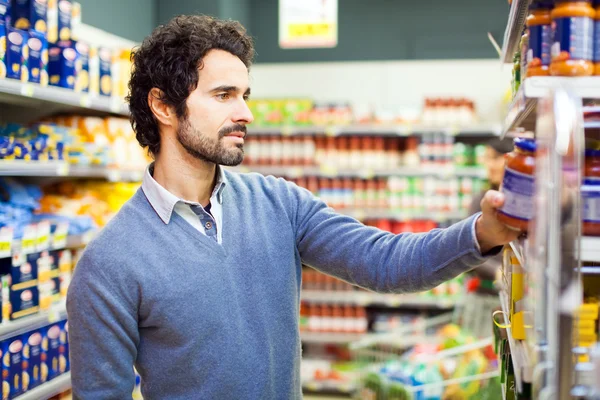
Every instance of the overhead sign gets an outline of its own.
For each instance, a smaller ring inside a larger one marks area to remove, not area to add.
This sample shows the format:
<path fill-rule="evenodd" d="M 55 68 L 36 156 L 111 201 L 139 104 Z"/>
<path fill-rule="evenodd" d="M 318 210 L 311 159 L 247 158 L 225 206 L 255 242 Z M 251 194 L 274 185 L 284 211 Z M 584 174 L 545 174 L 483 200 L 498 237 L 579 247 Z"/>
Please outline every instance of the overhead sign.
<path fill-rule="evenodd" d="M 281 48 L 331 48 L 337 46 L 338 36 L 338 0 L 279 0 L 279 44 Z"/>

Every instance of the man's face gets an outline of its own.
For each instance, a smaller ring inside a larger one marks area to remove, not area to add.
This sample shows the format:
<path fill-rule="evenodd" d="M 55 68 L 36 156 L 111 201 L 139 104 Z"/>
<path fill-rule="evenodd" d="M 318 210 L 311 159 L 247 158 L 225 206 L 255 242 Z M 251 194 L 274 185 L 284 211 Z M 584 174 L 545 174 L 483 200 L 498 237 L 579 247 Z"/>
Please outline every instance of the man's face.
<path fill-rule="evenodd" d="M 250 93 L 248 71 L 244 63 L 237 57 L 225 51 L 219 50 L 212 50 L 203 58 L 203 65 L 200 70 L 197 88 L 192 92 L 187 100 L 188 116 L 186 120 L 180 121 L 177 132 L 177 139 L 190 155 L 198 159 L 221 165 L 232 166 L 238 165 L 242 162 L 244 154 L 243 146 L 246 133 L 246 124 L 253 122 L 253 116 L 246 103 L 248 97 Z"/>
<path fill-rule="evenodd" d="M 505 162 L 504 154 L 498 152 L 492 148 L 488 146 L 486 147 L 485 160 L 485 164 L 489 181 L 492 186 L 499 187 L 502 182 L 504 172 Z"/>

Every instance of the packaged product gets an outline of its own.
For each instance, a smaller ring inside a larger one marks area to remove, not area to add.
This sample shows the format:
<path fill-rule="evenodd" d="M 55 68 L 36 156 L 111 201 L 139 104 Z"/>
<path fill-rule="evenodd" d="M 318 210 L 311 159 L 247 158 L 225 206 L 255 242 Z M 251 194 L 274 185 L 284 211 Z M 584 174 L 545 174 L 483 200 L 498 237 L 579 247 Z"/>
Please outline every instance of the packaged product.
<path fill-rule="evenodd" d="M 72 6 L 71 29 L 71 36 L 72 40 L 76 41 L 80 40 L 80 34 L 82 19 L 82 10 L 80 2 L 72 2 Z"/>
<path fill-rule="evenodd" d="M 58 0 L 47 0 L 47 37 L 48 43 L 55 44 L 58 40 Z"/>
<path fill-rule="evenodd" d="M 43 347 L 42 364 L 42 377 L 46 376 L 49 381 L 60 374 L 59 362 L 60 352 L 60 343 L 61 327 L 59 322 L 48 326 L 42 329 L 43 342 L 42 349 Z"/>
<path fill-rule="evenodd" d="M 75 48 L 77 52 L 78 56 L 78 61 L 77 66 L 75 90 L 77 92 L 82 92 L 86 93 L 89 92 L 90 86 L 90 51 L 89 47 L 86 43 L 82 42 L 75 42 Z"/>
<path fill-rule="evenodd" d="M 571 0 L 558 0 L 551 14 L 554 31 L 554 37 L 551 54 L 552 58 L 550 69 L 550 74 L 556 76 L 589 76 L 594 74 L 593 54 L 594 20 L 596 13 L 589 1 L 581 0 L 577 1 Z"/>
<path fill-rule="evenodd" d="M 37 281 L 32 282 L 34 283 L 21 284 L 21 286 L 13 287 L 9 288 L 9 297 L 11 313 L 10 314 L 10 319 L 13 320 L 34 314 L 39 312 L 39 291 L 37 285 Z"/>
<path fill-rule="evenodd" d="M 90 45 L 89 52 L 89 77 L 90 81 L 89 86 L 89 92 L 93 95 L 99 95 L 99 85 L 100 77 L 99 79 L 100 69 L 100 62 L 98 54 L 98 48 Z"/>
<path fill-rule="evenodd" d="M 0 79 L 6 78 L 7 74 L 6 54 L 7 52 L 7 29 L 4 20 L 0 14 Z M 4 7 L 6 6 L 2 4 L 2 0 L 0 0 L 0 8 Z"/>
<path fill-rule="evenodd" d="M 42 264 L 44 259 L 48 256 L 48 251 L 44 252 L 25 255 L 21 253 L 14 254 L 12 258 L 11 279 L 11 287 L 19 288 L 19 285 L 29 283 L 38 279 L 38 261 L 42 260 L 39 264 Z"/>
<path fill-rule="evenodd" d="M 27 32 L 10 27 L 8 27 L 6 59 L 7 73 L 8 78 L 20 80 L 24 82 L 28 81 L 28 71 L 25 65 L 28 58 L 28 48 L 27 44 L 28 36 Z"/>
<path fill-rule="evenodd" d="M 112 78 L 112 51 L 107 48 L 98 48 L 99 64 L 99 94 L 105 96 L 111 96 L 113 87 Z"/>
<path fill-rule="evenodd" d="M 4 24 L 7 26 L 11 25 L 11 0 L 0 0 L 0 24 Z"/>
<path fill-rule="evenodd" d="M 582 205 L 582 221 L 583 219 L 582 230 L 584 235 L 595 236 L 600 236 L 600 150 L 588 149 L 585 152 L 584 180 L 581 187 Z"/>
<path fill-rule="evenodd" d="M 61 41 L 52 46 L 51 44 L 49 51 L 49 59 L 48 70 L 50 82 L 50 85 L 57 86 L 69 89 L 75 89 L 76 70 L 78 59 L 77 51 L 73 47 L 73 42 L 69 41 Z"/>
<path fill-rule="evenodd" d="M 49 81 L 47 66 L 48 66 L 48 44 L 44 34 L 33 30 L 29 32 L 29 38 L 28 42 L 29 54 L 27 65 L 29 72 L 29 82 L 37 83 L 43 86 L 47 86 Z"/>
<path fill-rule="evenodd" d="M 506 160 L 506 166 L 503 180 L 501 190 L 505 197 L 505 202 L 502 208 L 498 212 L 498 219 L 509 227 L 521 231 L 526 231 L 528 226 L 529 220 L 533 217 L 534 207 L 535 180 L 534 175 L 536 144 L 533 139 L 517 138 L 514 140 L 515 150 L 507 155 Z"/>
<path fill-rule="evenodd" d="M 61 331 L 60 336 L 59 359 L 59 369 L 60 375 L 70 370 L 69 345 L 69 336 L 68 334 L 69 330 L 68 321 L 65 320 L 59 323 L 60 329 Z"/>
<path fill-rule="evenodd" d="M 594 60 L 595 68 L 594 75 L 600 75 L 600 2 L 597 1 L 595 2 L 596 6 L 596 15 L 594 25 Z"/>
<path fill-rule="evenodd" d="M 549 75 L 549 68 L 551 57 L 550 53 L 553 39 L 552 30 L 552 19 L 551 15 L 552 3 L 550 2 L 538 1 L 540 2 L 533 2 L 530 6 L 530 15 L 527 17 L 528 37 L 529 46 L 526 54 L 527 72 L 525 76 L 538 76 Z"/>
<path fill-rule="evenodd" d="M 23 390 L 24 392 L 33 388 L 43 383 L 41 370 L 42 358 L 42 335 L 38 330 L 34 330 L 23 335 L 23 349 L 22 376 Z"/>
<path fill-rule="evenodd" d="M 2 351 L 2 385 L 3 399 L 13 398 L 23 393 L 22 377 L 23 373 L 22 363 L 23 359 L 23 345 L 22 336 L 17 336 L 6 340 L 1 343 Z"/>
<path fill-rule="evenodd" d="M 18 29 L 25 30 L 33 30 L 45 34 L 47 31 L 47 0 L 12 0 L 12 10 L 11 8 L 13 26 Z"/>

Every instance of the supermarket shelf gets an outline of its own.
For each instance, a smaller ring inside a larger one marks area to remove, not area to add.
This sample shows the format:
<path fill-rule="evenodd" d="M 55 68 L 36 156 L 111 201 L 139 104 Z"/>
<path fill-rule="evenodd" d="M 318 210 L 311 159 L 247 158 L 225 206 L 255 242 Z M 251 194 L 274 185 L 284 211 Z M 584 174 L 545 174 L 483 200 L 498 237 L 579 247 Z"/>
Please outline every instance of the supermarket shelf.
<path fill-rule="evenodd" d="M 74 249 L 84 247 L 97 235 L 97 230 L 92 230 L 79 235 L 71 235 L 67 236 L 67 240 L 65 245 L 53 246 L 51 243 L 49 246 L 49 250 Z M 11 257 L 15 254 L 21 252 L 22 248 L 22 241 L 19 239 L 17 239 L 12 242 L 10 249 L 10 254 L 0 256 L 0 258 L 4 258 Z M 36 250 L 34 251 L 30 251 L 27 253 L 37 253 L 40 251 Z"/>
<path fill-rule="evenodd" d="M 71 373 L 67 372 L 29 391 L 22 395 L 15 398 L 15 400 L 45 400 L 64 392 L 71 388 Z"/>
<path fill-rule="evenodd" d="M 309 332 L 301 332 L 300 335 L 302 342 L 306 343 L 329 344 L 347 344 L 358 340 L 364 337 L 367 334 L 343 333 L 331 333 Z"/>
<path fill-rule="evenodd" d="M 340 208 L 335 210 L 341 214 L 349 216 L 361 221 L 367 219 L 388 219 L 401 221 L 414 220 L 429 220 L 439 222 L 451 221 L 464 219 L 466 216 L 465 212 L 426 212 L 416 213 L 404 212 L 399 210 L 375 208 Z"/>
<path fill-rule="evenodd" d="M 348 383 L 337 383 L 325 381 L 324 382 L 316 381 L 308 381 L 303 383 L 303 390 L 304 394 L 315 394 L 333 396 L 339 395 L 340 396 L 348 396 L 357 390 L 356 385 L 350 382 Z"/>
<path fill-rule="evenodd" d="M 522 340 L 516 340 L 513 338 L 511 329 L 510 327 L 506 329 L 511 353 L 511 357 L 513 364 L 513 368 L 515 372 L 515 379 L 518 392 L 523 393 L 523 382 L 531 383 L 533 370 L 526 342 Z M 509 325 L 508 317 L 510 308 L 509 307 L 509 299 L 505 290 L 501 289 L 499 292 L 500 301 L 504 315 L 505 320 L 504 323 Z"/>
<path fill-rule="evenodd" d="M 554 77 L 530 77 L 523 81 L 520 88 L 511 104 L 504 124 L 503 135 L 510 134 L 517 128 L 523 128 L 526 130 L 534 130 L 536 117 L 534 112 L 537 106 L 537 99 L 546 96 L 552 89 L 563 88 L 573 93 L 574 95 L 583 99 L 595 99 L 600 98 L 600 77 L 580 77 L 576 78 Z M 585 127 L 592 128 L 596 124 L 591 124 Z M 521 0 L 520 3 L 528 1 Z"/>
<path fill-rule="evenodd" d="M 444 310 L 454 308 L 458 303 L 457 299 L 451 298 L 439 298 L 428 296 L 384 294 L 356 291 L 327 291 L 303 290 L 301 296 L 303 301 L 319 303 L 338 304 L 347 304 L 367 306 L 372 305 L 382 305 L 396 308 L 403 307 L 425 309 L 437 309 Z"/>
<path fill-rule="evenodd" d="M 122 99 L 111 97 L 94 96 L 83 93 L 75 93 L 74 91 L 54 86 L 44 87 L 37 84 L 29 83 L 23 83 L 17 80 L 5 79 L 0 79 L 0 102 L 14 102 L 15 98 L 21 104 L 34 108 L 38 108 L 45 103 L 48 103 L 69 108 L 75 108 L 125 116 L 129 115 L 128 108 Z"/>
<path fill-rule="evenodd" d="M 229 168 L 230 170 L 241 173 L 256 172 L 265 175 L 283 176 L 290 178 L 294 178 L 311 176 L 324 177 L 356 177 L 365 179 L 369 179 L 375 177 L 425 177 L 430 176 L 447 178 L 448 177 L 469 177 L 482 179 L 486 178 L 486 173 L 484 169 L 480 167 L 445 167 L 443 168 L 430 166 L 414 167 L 402 167 L 383 169 L 363 168 L 359 169 L 351 168 L 341 168 L 336 166 L 324 165 L 319 166 L 244 166 Z"/>
<path fill-rule="evenodd" d="M 525 26 L 525 21 L 530 0 L 513 0 L 505 32 L 504 37 L 501 59 L 504 63 L 512 63 L 514 55 L 518 48 L 522 34 L 523 27 Z"/>
<path fill-rule="evenodd" d="M 67 162 L 63 161 L 35 161 L 35 162 L 20 160 L 0 160 L 0 176 L 39 177 L 66 177 L 89 178 L 96 178 L 105 179 L 111 182 L 140 182 L 143 177 L 143 170 L 123 170 L 99 166 L 87 166 L 71 165 Z"/>
<path fill-rule="evenodd" d="M 581 267 L 581 273 L 587 275 L 600 275 L 600 266 L 585 266 Z"/>
<path fill-rule="evenodd" d="M 49 310 L 40 312 L 37 314 L 12 321 L 3 321 L 0 325 L 0 341 L 2 341 L 10 338 L 45 326 L 49 324 L 63 320 L 67 318 L 66 305 L 63 303 L 54 306 Z"/>
<path fill-rule="evenodd" d="M 600 237 L 585 236 L 581 238 L 580 247 L 581 245 L 581 261 L 590 262 L 600 262 Z"/>
<path fill-rule="evenodd" d="M 323 134 L 328 136 L 351 135 L 366 135 L 387 136 L 394 137 L 399 136 L 422 135 L 440 133 L 455 136 L 488 136 L 499 135 L 501 126 L 494 124 L 474 124 L 466 126 L 452 126 L 436 127 L 420 125 L 366 125 L 330 126 L 284 126 L 266 127 L 252 126 L 248 128 L 248 133 L 254 135 L 279 135 L 283 136 L 306 135 L 318 135 Z"/>

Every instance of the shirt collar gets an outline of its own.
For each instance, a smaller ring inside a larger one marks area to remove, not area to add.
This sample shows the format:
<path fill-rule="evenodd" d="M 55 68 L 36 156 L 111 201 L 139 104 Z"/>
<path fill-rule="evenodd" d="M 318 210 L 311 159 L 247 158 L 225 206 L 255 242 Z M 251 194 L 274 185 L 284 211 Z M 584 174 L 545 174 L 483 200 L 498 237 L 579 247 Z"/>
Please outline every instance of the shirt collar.
<path fill-rule="evenodd" d="M 152 176 L 155 163 L 151 163 L 146 169 L 142 183 L 142 189 L 151 205 L 165 224 L 169 223 L 176 204 L 182 202 L 191 205 L 199 205 L 198 203 L 185 200 L 179 198 L 160 185 Z M 223 168 L 217 165 L 217 180 L 211 198 L 211 203 L 215 198 L 221 205 L 223 201 L 223 191 L 227 183 Z"/>

